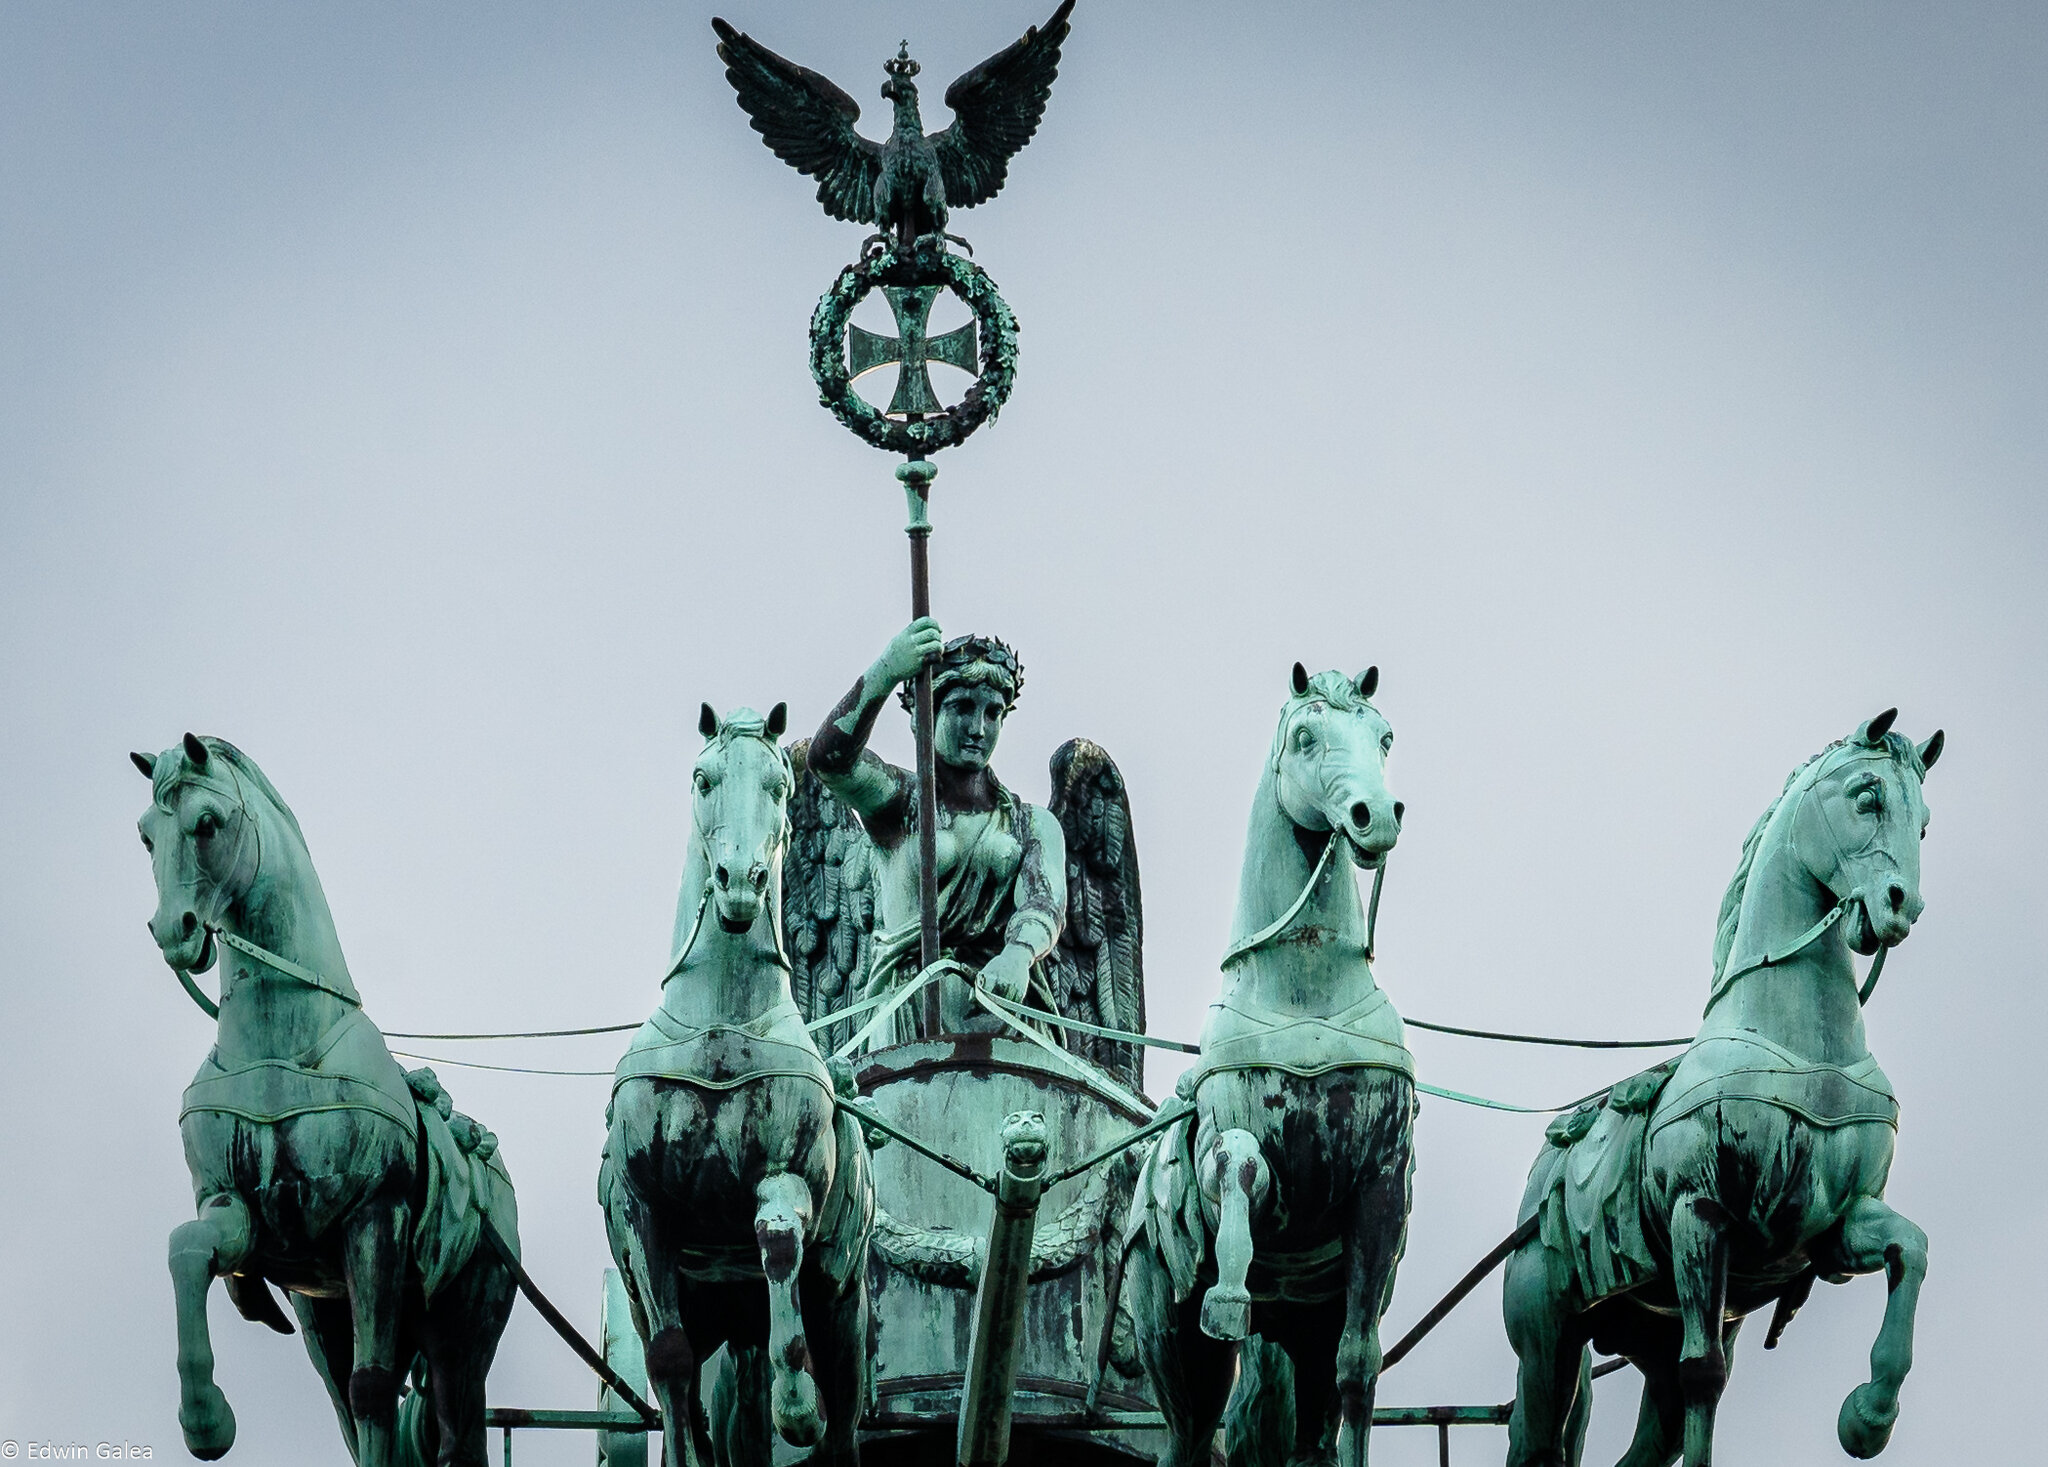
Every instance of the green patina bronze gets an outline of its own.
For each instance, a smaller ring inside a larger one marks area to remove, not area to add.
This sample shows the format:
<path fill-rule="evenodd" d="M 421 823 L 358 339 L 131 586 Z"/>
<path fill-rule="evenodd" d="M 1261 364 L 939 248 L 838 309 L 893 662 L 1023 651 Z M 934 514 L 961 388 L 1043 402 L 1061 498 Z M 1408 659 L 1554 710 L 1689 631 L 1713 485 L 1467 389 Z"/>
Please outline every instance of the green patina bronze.
<path fill-rule="evenodd" d="M 887 451 L 923 456 L 956 445 L 997 414 L 1015 385 L 1017 322 L 987 274 L 969 260 L 925 240 L 910 246 L 885 245 L 844 269 L 819 302 L 810 331 L 811 366 L 822 404 L 862 440 Z M 850 325 L 851 311 L 879 284 L 889 297 L 902 335 L 884 338 Z M 940 288 L 954 293 L 975 316 L 969 325 L 931 339 L 923 334 L 931 303 Z M 960 402 L 945 408 L 932 389 L 926 363 L 937 360 L 973 373 L 976 379 Z M 852 389 L 853 378 L 895 362 L 902 365 L 889 409 L 876 408 Z"/>
<path fill-rule="evenodd" d="M 849 374 L 852 379 L 894 363 L 901 366 L 888 414 L 901 416 L 934 414 L 945 410 L 931 387 L 928 363 L 941 362 L 973 374 L 978 366 L 977 335 L 974 322 L 935 337 L 927 335 L 927 322 L 939 287 L 930 285 L 915 287 L 888 286 L 884 290 L 899 330 L 896 338 L 877 335 L 855 325 L 848 328 L 846 347 Z"/>
<path fill-rule="evenodd" d="M 617 1066 L 598 1190 L 609 1238 L 644 1350 L 645 1371 L 666 1422 L 690 1425 L 663 1432 L 666 1467 L 768 1462 L 770 1429 L 821 1464 L 858 1462 L 856 1427 L 869 1392 L 867 1256 L 875 1204 L 867 1147 L 857 1120 L 837 1102 L 851 1091 L 851 1073 L 829 1069 L 794 1002 L 782 940 L 783 862 L 791 831 L 787 810 L 795 775 L 779 745 L 786 710 L 738 710 L 721 720 L 707 704 L 700 725 L 706 743 L 693 768 L 692 825 L 662 1001 Z M 701 1368 L 724 1345 L 708 1436 L 699 1402 Z"/>
<path fill-rule="evenodd" d="M 1378 673 L 1308 675 L 1298 663 L 1253 804 L 1222 994 L 1210 1009 L 1198 1062 L 1181 1083 L 1196 1112 L 1161 1135 L 1146 1158 L 1131 1206 L 1129 1284 L 1138 1348 L 1172 1437 L 1165 1467 L 1205 1467 L 1229 1401 L 1232 1438 L 1246 1461 L 1364 1464 L 1379 1366 L 1378 1326 L 1406 1238 L 1415 1090 L 1400 1018 L 1371 974 L 1366 915 L 1352 871 L 1379 867 L 1398 840 L 1402 810 L 1383 780 L 1393 732 L 1371 701 Z M 1271 1439 L 1291 1419 L 1291 1440 Z"/>
<path fill-rule="evenodd" d="M 1711 1462 L 1713 1421 L 1740 1321 L 1769 1303 L 1776 1308 L 1765 1346 L 1773 1346 L 1816 1282 L 1885 1271 L 1891 1295 L 1871 1357 L 1871 1379 L 1848 1394 L 1837 1417 L 1840 1444 L 1855 1457 L 1875 1456 L 1889 1440 L 1912 1350 L 1913 1317 L 1928 1254 L 1925 1234 L 1882 1201 L 1896 1136 L 1898 1102 L 1865 1042 L 1861 1009 L 1877 973 L 1858 990 L 1851 953 L 1882 955 L 1905 939 L 1921 910 L 1918 849 L 1928 817 L 1921 783 L 1943 747 L 1939 731 L 1919 747 L 1892 731 L 1893 709 L 1802 765 L 1751 831 L 1722 905 L 1709 1001 L 1700 1031 L 1683 1056 L 1633 1078 L 1554 1124 L 1522 1200 L 1523 1241 L 1507 1263 L 1504 1313 L 1521 1364 L 1508 1459 L 1512 1467 L 1578 1463 L 1590 1409 L 1588 1346 L 1629 1358 L 1645 1377 L 1637 1432 L 1623 1467 Z"/>
<path fill-rule="evenodd" d="M 162 754 L 130 756 L 152 783 L 152 803 L 138 824 L 155 871 L 159 905 L 149 924 L 164 959 L 217 1020 L 217 1040 L 184 1096 L 179 1121 L 199 1215 L 172 1232 L 169 1260 L 177 1303 L 180 1424 L 190 1452 L 212 1461 L 234 1444 L 235 1417 L 215 1380 L 205 1297 L 218 1276 L 243 1317 L 292 1333 L 270 1287 L 285 1289 L 352 1456 L 362 1466 L 485 1464 L 485 1378 L 514 1301 L 517 1218 L 512 1184 L 491 1133 L 455 1111 L 431 1070 L 403 1072 L 363 1011 L 297 820 L 253 762 L 226 741 L 189 735 Z M 220 964 L 219 1003 L 206 1000 L 190 977 Z"/>

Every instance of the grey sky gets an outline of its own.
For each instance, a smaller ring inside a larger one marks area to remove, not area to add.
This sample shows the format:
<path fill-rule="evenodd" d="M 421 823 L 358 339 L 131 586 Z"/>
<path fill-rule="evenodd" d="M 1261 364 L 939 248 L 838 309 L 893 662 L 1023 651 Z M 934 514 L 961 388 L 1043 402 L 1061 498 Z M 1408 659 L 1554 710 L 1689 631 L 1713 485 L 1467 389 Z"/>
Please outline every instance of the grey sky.
<path fill-rule="evenodd" d="M 1153 1028 L 1189 1037 L 1216 985 L 1248 800 L 1291 664 L 1381 667 L 1408 827 L 1386 884 L 1381 978 L 1405 1013 L 1459 1024 L 1642 1035 L 1685 1031 L 1702 1005 L 1715 910 L 1745 831 L 1796 762 L 1891 703 L 1914 737 L 1949 729 L 1925 854 L 1926 915 L 1870 1008 L 1870 1037 L 1905 1107 L 1890 1199 L 1933 1236 L 1918 1356 L 1891 1460 L 2019 1462 L 2038 1371 L 2044 1147 L 2028 1071 L 2045 1021 L 2032 918 L 2042 876 L 2033 759 L 2041 741 L 2048 310 L 2048 20 L 2037 5 L 1155 6 L 1084 0 L 1046 123 L 993 206 L 956 217 L 1023 322 L 1021 384 L 1000 422 L 940 464 L 933 596 L 947 629 L 996 631 L 1021 649 L 1030 684 L 996 761 L 1009 784 L 1042 799 L 1049 752 L 1077 732 L 1106 744 L 1129 778 L 1144 869 Z M 16 4 L 0 9 L 0 664 L 13 838 L 0 845 L 0 919 L 14 967 L 1 1025 L 0 1437 L 145 1443 L 179 1461 L 165 1234 L 189 1213 L 176 1100 L 210 1039 L 142 931 L 154 897 L 132 824 L 147 795 L 123 753 L 217 732 L 257 758 L 301 817 L 371 1014 L 390 1028 L 541 1027 L 635 1020 L 652 1006 L 674 905 L 696 705 L 788 702 L 812 726 L 903 618 L 901 499 L 886 466 L 816 408 L 803 353 L 810 306 L 858 243 L 748 131 L 718 71 L 704 6 Z M 534 1273 L 578 1319 L 593 1322 L 605 1252 L 593 1191 L 604 1082 L 443 1070 L 459 1102 L 504 1138 Z M 1835 1464 L 1834 1409 L 1863 1371 L 1883 1284 L 1822 1290 L 1771 1357 L 1745 1337 L 1721 1420 L 1727 1460 Z M 1416 1216 L 1390 1325 L 1400 1330 L 1508 1227 L 1542 1123 L 1429 1104 L 1422 1115 Z M 1051 3 L 730 5 L 730 19 L 853 91 L 880 132 L 879 61 L 908 34 L 931 95 L 1052 7 Z M 301 1347 L 241 1322 L 216 1299 L 216 1342 L 246 1465 L 346 1460 Z M 1489 1286 L 1385 1384 L 1385 1402 L 1505 1400 L 1511 1362 Z M 1555 1103 L 1614 1076 L 1611 1060 L 1416 1035 L 1425 1078 L 1510 1099 Z M 587 1405 L 589 1377 L 522 1305 L 491 1383 L 499 1404 Z M 1592 1460 L 1613 1460 L 1635 1417 L 1631 1376 L 1599 1387 Z M 607 1067 L 616 1049 L 596 1041 L 477 1057 Z M 587 1461 L 587 1441 L 529 1436 L 521 1463 Z M 1376 1462 L 1432 1461 L 1430 1439 L 1386 1431 Z M 1498 1460 L 1499 1432 L 1461 1437 L 1457 1461 Z"/>

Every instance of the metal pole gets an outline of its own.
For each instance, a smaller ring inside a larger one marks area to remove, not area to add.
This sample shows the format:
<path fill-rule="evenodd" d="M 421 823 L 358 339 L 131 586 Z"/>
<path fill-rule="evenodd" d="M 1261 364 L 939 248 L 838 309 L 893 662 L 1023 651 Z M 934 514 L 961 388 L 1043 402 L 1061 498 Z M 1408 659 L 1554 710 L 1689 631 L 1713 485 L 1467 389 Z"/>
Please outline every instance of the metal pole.
<path fill-rule="evenodd" d="M 1036 1134 L 1006 1129 L 1004 1166 L 999 1180 L 973 1318 L 959 1417 L 956 1457 L 957 1467 L 1003 1467 L 1009 1451 L 1013 1400 L 1020 1353 L 1020 1337 L 1029 1278 L 1031 1246 L 1046 1173 L 1043 1118 L 1032 1114 Z"/>
<path fill-rule="evenodd" d="M 929 666 L 919 671 L 913 691 L 918 789 L 918 842 L 920 902 L 920 968 L 928 968 L 940 958 L 936 866 L 937 801 L 933 728 L 933 680 Z M 896 472 L 905 489 L 909 515 L 906 531 L 910 544 L 912 619 L 930 616 L 928 492 L 937 467 L 920 456 L 900 465 Z M 934 984 L 923 997 L 924 1033 L 932 1036 L 940 1031 L 939 991 Z"/>

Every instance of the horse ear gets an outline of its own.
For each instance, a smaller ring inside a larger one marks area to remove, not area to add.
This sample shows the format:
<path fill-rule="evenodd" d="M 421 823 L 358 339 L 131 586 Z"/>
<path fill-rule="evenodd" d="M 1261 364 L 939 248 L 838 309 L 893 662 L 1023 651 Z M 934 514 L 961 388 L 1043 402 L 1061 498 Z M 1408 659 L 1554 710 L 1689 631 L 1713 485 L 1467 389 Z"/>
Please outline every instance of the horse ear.
<path fill-rule="evenodd" d="M 1857 741 L 1872 746 L 1880 744 L 1896 719 L 1899 710 L 1895 707 L 1883 712 L 1868 720 L 1858 731 L 1856 737 Z"/>
<path fill-rule="evenodd" d="M 1309 676 L 1302 663 L 1298 662 L 1293 664 L 1291 675 L 1291 683 L 1292 691 L 1295 696 L 1301 696 L 1309 690 Z"/>
<path fill-rule="evenodd" d="M 1376 691 L 1379 680 L 1379 671 L 1376 665 L 1369 667 L 1359 675 L 1355 682 L 1356 690 L 1361 698 L 1370 699 Z"/>
<path fill-rule="evenodd" d="M 719 731 L 719 721 L 714 709 L 706 702 L 701 705 L 699 728 L 701 735 L 707 740 L 714 738 Z"/>
<path fill-rule="evenodd" d="M 154 757 L 140 752 L 130 752 L 129 757 L 136 768 L 146 777 L 153 779 L 156 761 Z"/>
<path fill-rule="evenodd" d="M 1939 758 L 1945 745 L 1945 731 L 1938 729 L 1924 743 L 1918 746 L 1917 752 L 1924 770 L 1930 770 Z"/>
<path fill-rule="evenodd" d="M 209 751 L 203 742 L 189 731 L 183 735 L 182 744 L 186 757 L 193 767 L 201 769 L 206 767 L 209 756 Z"/>
<path fill-rule="evenodd" d="M 787 724 L 787 702 L 778 702 L 771 710 L 767 718 L 767 730 L 772 739 L 779 740 L 785 731 Z"/>

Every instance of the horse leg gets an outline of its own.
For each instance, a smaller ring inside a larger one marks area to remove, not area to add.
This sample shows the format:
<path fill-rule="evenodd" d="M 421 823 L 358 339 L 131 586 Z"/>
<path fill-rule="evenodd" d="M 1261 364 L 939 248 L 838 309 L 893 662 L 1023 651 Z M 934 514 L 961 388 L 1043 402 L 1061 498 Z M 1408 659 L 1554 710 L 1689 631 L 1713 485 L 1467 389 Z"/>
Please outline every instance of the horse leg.
<path fill-rule="evenodd" d="M 1725 1213 L 1714 1200 L 1696 1194 L 1681 1196 L 1673 1208 L 1670 1223 L 1671 1256 L 1683 1333 L 1677 1372 L 1684 1404 L 1684 1467 L 1707 1467 L 1711 1463 L 1714 1415 L 1728 1376 L 1727 1357 L 1723 1344 L 1728 1262 Z"/>
<path fill-rule="evenodd" d="M 1348 1243 L 1345 1321 L 1336 1358 L 1336 1386 L 1340 1415 L 1336 1456 L 1339 1467 L 1365 1467 L 1369 1457 L 1369 1436 L 1382 1352 L 1379 1337 L 1379 1318 L 1391 1291 L 1409 1208 L 1407 1157 L 1397 1157 L 1379 1176 L 1362 1186 L 1356 1195 Z"/>
<path fill-rule="evenodd" d="M 214 1277 L 230 1272 L 245 1261 L 253 1246 L 253 1224 L 246 1204 L 234 1194 L 220 1193 L 206 1199 L 195 1219 L 180 1225 L 170 1234 L 168 1258 L 176 1305 L 180 1396 L 179 1420 L 188 1450 L 200 1460 L 216 1460 L 230 1450 L 236 1435 L 235 1415 L 214 1380 L 214 1359 L 207 1317 L 207 1297 Z"/>
<path fill-rule="evenodd" d="M 1517 1388 L 1509 1425 L 1508 1467 L 1560 1467 L 1569 1460 L 1568 1440 L 1587 1351 L 1552 1268 L 1552 1260 L 1539 1241 L 1525 1244 L 1507 1260 L 1504 1283 L 1504 1311 L 1508 1339 L 1518 1358 Z"/>
<path fill-rule="evenodd" d="M 354 1419 L 347 1401 L 347 1381 L 353 1358 L 353 1332 L 346 1298 L 314 1297 L 293 1293 L 289 1296 L 308 1354 L 331 1399 L 346 1447 L 353 1462 L 358 1452 Z"/>
<path fill-rule="evenodd" d="M 663 1420 L 663 1467 L 710 1467 L 709 1440 L 700 1442 L 696 1432 L 699 1359 L 685 1324 L 684 1286 L 678 1260 L 668 1255 L 646 1209 L 636 1201 L 628 1206 L 626 1229 L 633 1241 L 624 1261 L 631 1270 L 630 1296 L 637 1302 L 636 1323 L 642 1329 L 648 1380 Z"/>
<path fill-rule="evenodd" d="M 1841 1222 L 1836 1252 L 1840 1272 L 1863 1273 L 1886 1271 L 1889 1293 L 1883 1321 L 1870 1353 L 1871 1380 L 1856 1387 L 1844 1400 L 1838 1418 L 1838 1437 L 1845 1452 L 1860 1459 L 1874 1456 L 1886 1447 L 1897 1418 L 1900 1390 L 1912 1364 L 1913 1336 L 1918 1295 L 1928 1264 L 1928 1243 L 1924 1231 L 1876 1197 L 1856 1199 Z"/>
<path fill-rule="evenodd" d="M 1229 1395 L 1239 1346 L 1214 1340 L 1198 1329 L 1194 1300 L 1176 1304 L 1167 1270 L 1141 1244 L 1131 1255 L 1126 1276 L 1138 1352 L 1169 1431 L 1169 1445 L 1156 1467 L 1210 1467 L 1216 1430 Z"/>
<path fill-rule="evenodd" d="M 487 1374 L 516 1298 L 516 1281 L 493 1250 L 480 1242 L 461 1271 L 443 1288 L 423 1316 L 422 1343 L 439 1434 L 436 1467 L 488 1467 L 488 1441 L 485 1423 Z"/>
<path fill-rule="evenodd" d="M 868 1362 L 867 1347 L 869 1316 L 865 1269 L 859 1269 L 841 1292 L 835 1293 L 831 1281 L 819 1274 L 802 1293 L 807 1331 L 823 1346 L 811 1358 L 822 1402 L 825 1432 L 822 1444 L 811 1460 L 819 1467 L 855 1467 L 859 1459 L 857 1428 L 868 1390 Z"/>
<path fill-rule="evenodd" d="M 404 1369 L 398 1359 L 398 1335 L 407 1265 L 404 1243 L 406 1210 L 400 1203 L 374 1199 L 360 1206 L 345 1222 L 343 1266 L 353 1332 L 352 1368 L 348 1382 L 348 1402 L 356 1425 L 359 1467 L 393 1467 L 396 1449 L 396 1410 Z"/>
<path fill-rule="evenodd" d="M 1201 1307 L 1200 1328 L 1213 1339 L 1231 1342 L 1242 1341 L 1249 1332 L 1250 1297 L 1246 1281 L 1254 1250 L 1250 1224 L 1254 1213 L 1262 1210 L 1270 1194 L 1271 1176 L 1255 1136 L 1239 1128 L 1223 1131 L 1205 1161 L 1218 1193 L 1220 1221 L 1214 1238 L 1218 1280 L 1207 1292 Z"/>
<path fill-rule="evenodd" d="M 1276 1341 L 1275 1332 L 1264 1330 L 1239 1344 L 1236 1381 L 1229 1395 L 1221 1423 L 1223 1455 L 1230 1467 L 1286 1467 L 1295 1447 L 1297 1390 L 1294 1367 L 1284 1345 Z"/>
<path fill-rule="evenodd" d="M 814 1447 L 824 1434 L 817 1387 L 811 1375 L 807 1339 L 797 1294 L 797 1281 L 803 1262 L 803 1243 L 813 1220 L 813 1202 L 809 1186 L 800 1176 L 783 1171 L 764 1178 L 756 1189 L 755 1232 L 768 1290 L 769 1312 L 769 1354 L 773 1380 L 770 1399 L 771 1417 L 782 1440 L 796 1447 Z"/>
<path fill-rule="evenodd" d="M 1630 1445 L 1617 1467 L 1670 1467 L 1680 1454 L 1684 1419 L 1684 1402 L 1676 1367 L 1676 1351 L 1667 1358 L 1630 1357 L 1642 1374 L 1643 1384 L 1636 1429 Z"/>

